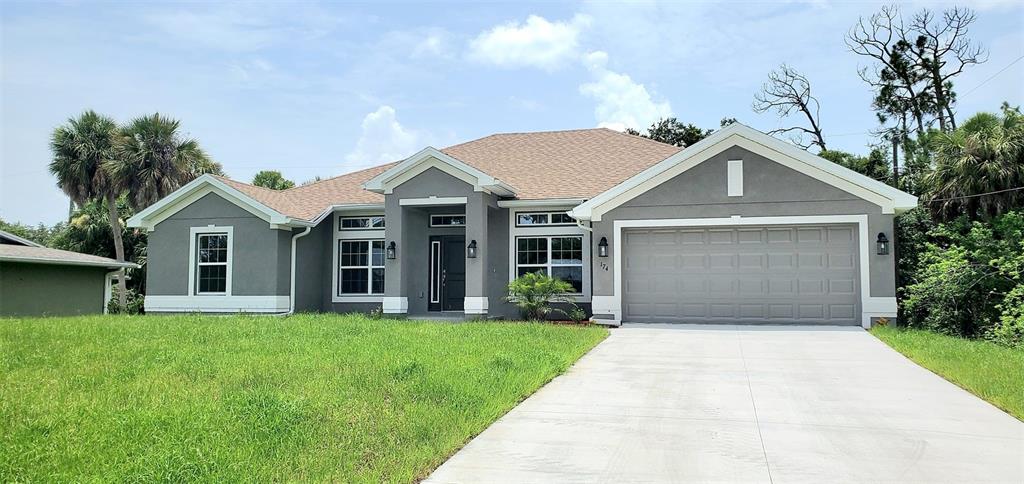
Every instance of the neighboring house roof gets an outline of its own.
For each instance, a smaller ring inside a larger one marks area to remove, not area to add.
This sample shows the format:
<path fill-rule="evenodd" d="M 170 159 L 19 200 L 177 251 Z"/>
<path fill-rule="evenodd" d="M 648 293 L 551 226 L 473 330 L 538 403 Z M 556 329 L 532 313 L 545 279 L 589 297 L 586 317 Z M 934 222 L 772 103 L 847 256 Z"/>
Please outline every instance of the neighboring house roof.
<path fill-rule="evenodd" d="M 0 244 L 0 261 L 68 265 L 76 265 L 106 267 L 111 269 L 122 268 L 130 268 L 139 267 L 135 264 L 128 262 L 118 262 L 112 259 L 69 251 L 36 246 L 28 246 L 5 244 Z"/>
<path fill-rule="evenodd" d="M 11 245 L 10 243 L 17 245 L 27 246 L 34 247 L 43 247 L 42 245 L 27 239 L 20 237 L 9 232 L 4 231 L 0 230 L 0 239 L 4 239 L 9 242 L 5 244 L 0 241 L 0 245 Z"/>

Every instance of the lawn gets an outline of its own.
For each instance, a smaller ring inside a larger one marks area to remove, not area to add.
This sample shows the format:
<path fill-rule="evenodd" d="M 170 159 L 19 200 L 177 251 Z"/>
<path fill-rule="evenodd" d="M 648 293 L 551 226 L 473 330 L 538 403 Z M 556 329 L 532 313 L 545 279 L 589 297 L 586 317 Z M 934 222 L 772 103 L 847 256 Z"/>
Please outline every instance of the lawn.
<path fill-rule="evenodd" d="M 962 339 L 921 330 L 912 330 L 877 326 L 870 331 L 880 339 L 915 362 L 1024 421 L 1024 354 L 1024 350 L 1008 348 L 984 341 Z"/>
<path fill-rule="evenodd" d="M 409 482 L 424 477 L 473 436 L 569 366 L 608 334 L 603 328 L 516 323 L 444 323 L 374 320 L 359 316 L 302 315 L 285 318 L 248 316 L 184 316 L 92 317 L 0 320 L 0 481 L 241 481 L 313 481 Z"/>

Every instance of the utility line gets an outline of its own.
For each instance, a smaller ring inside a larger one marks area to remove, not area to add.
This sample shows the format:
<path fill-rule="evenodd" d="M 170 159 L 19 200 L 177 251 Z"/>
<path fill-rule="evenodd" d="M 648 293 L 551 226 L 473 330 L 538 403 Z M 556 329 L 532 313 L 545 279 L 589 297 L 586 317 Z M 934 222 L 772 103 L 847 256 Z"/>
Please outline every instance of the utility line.
<path fill-rule="evenodd" d="M 945 201 L 970 198 L 984 196 L 1001 193 L 1013 191 L 1024 190 L 1024 187 L 1015 187 L 1017 188 L 1012 188 L 983 193 L 971 195 L 945 198 L 928 200 L 928 203 L 931 203 Z"/>
<path fill-rule="evenodd" d="M 983 81 L 979 84 L 962 95 L 961 97 L 968 95 L 1007 70 L 1007 69 L 1021 60 L 1024 59 L 1024 54 L 1008 64 L 1000 70 L 988 78 Z"/>

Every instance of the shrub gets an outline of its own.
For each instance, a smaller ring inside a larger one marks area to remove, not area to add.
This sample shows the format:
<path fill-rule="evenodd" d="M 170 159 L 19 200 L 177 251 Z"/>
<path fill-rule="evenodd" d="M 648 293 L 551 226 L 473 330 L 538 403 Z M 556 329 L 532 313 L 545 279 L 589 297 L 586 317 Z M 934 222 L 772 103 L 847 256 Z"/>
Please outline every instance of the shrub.
<path fill-rule="evenodd" d="M 508 293 L 506 300 L 517 305 L 526 320 L 544 320 L 552 310 L 551 303 L 558 302 L 574 302 L 572 297 L 565 295 L 574 291 L 572 285 L 559 279 L 553 278 L 541 272 L 526 273 L 508 284 Z"/>
<path fill-rule="evenodd" d="M 119 288 L 115 285 L 112 289 L 112 296 L 107 305 L 108 314 L 142 314 L 144 311 L 144 296 L 131 289 L 127 290 L 126 303 L 124 307 L 120 306 L 119 301 Z"/>
<path fill-rule="evenodd" d="M 964 337 L 986 337 L 1005 342 L 1013 341 L 1019 317 L 1021 296 L 1014 295 L 1024 290 L 1018 288 L 1022 283 L 1020 274 L 1024 264 L 1024 216 L 1011 212 L 993 219 L 990 223 L 968 222 L 964 219 L 938 226 L 929 232 L 929 242 L 925 243 L 913 281 L 904 290 L 904 314 L 907 325 Z"/>
<path fill-rule="evenodd" d="M 572 309 L 566 313 L 567 317 L 573 322 L 578 324 L 588 319 L 586 311 L 578 306 L 574 304 Z"/>

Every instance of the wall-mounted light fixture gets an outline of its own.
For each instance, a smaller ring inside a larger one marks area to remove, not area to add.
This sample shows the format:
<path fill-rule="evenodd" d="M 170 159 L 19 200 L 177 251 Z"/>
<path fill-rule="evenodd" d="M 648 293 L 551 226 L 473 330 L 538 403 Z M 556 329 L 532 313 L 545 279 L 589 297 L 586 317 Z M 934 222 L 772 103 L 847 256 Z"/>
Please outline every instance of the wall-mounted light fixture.
<path fill-rule="evenodd" d="M 889 255 L 889 241 L 884 233 L 880 232 L 877 237 L 876 244 L 876 253 L 879 255 Z"/>
<path fill-rule="evenodd" d="M 396 243 L 392 240 L 386 248 L 386 259 L 396 259 L 397 254 L 397 250 Z"/>
<path fill-rule="evenodd" d="M 467 247 L 467 258 L 477 258 L 477 242 L 474 238 Z"/>
<path fill-rule="evenodd" d="M 608 257 L 608 242 L 606 237 L 602 237 L 598 244 L 598 257 Z"/>

